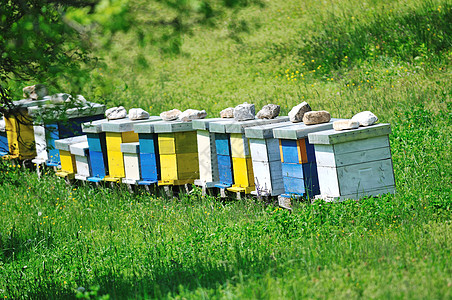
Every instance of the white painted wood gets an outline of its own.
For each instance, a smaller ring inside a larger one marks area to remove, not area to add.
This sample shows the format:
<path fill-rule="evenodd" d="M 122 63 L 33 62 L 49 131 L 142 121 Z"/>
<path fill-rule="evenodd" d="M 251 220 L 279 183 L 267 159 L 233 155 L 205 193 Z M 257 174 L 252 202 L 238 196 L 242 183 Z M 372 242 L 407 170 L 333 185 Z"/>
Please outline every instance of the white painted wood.
<path fill-rule="evenodd" d="M 85 133 L 98 133 L 102 132 L 102 124 L 109 121 L 107 120 L 109 119 L 103 119 L 99 120 L 88 122 L 82 124 L 82 131 Z"/>
<path fill-rule="evenodd" d="M 378 124 L 366 127 L 361 127 L 352 130 L 336 131 L 333 129 L 308 134 L 310 144 L 336 144 L 375 137 L 380 136 L 388 136 L 391 132 L 390 124 Z"/>
<path fill-rule="evenodd" d="M 121 152 L 126 153 L 136 154 L 140 153 L 139 148 L 139 142 L 131 142 L 129 143 L 121 143 L 120 146 Z"/>
<path fill-rule="evenodd" d="M 87 136 L 85 135 L 81 135 L 83 136 L 69 137 L 71 138 L 60 139 L 55 141 L 55 148 L 59 150 L 62 150 L 70 152 L 70 145 L 87 141 Z"/>
<path fill-rule="evenodd" d="M 88 153 L 89 147 L 87 140 L 86 142 L 76 143 L 69 146 L 71 154 L 81 156 L 88 156 Z"/>
<path fill-rule="evenodd" d="M 253 167 L 254 179 L 256 190 L 259 189 L 259 194 L 264 195 L 270 195 L 275 196 L 284 193 L 284 187 L 281 166 L 281 162 L 279 161 L 268 162 L 258 161 L 253 161 Z"/>
<path fill-rule="evenodd" d="M 215 133 L 211 133 L 206 130 L 198 130 L 197 133 L 198 155 L 199 163 L 200 179 L 207 182 L 219 181 L 218 164 L 216 154 L 215 137 Z"/>
<path fill-rule="evenodd" d="M 315 145 L 316 162 L 318 166 L 339 167 L 368 162 L 384 160 L 385 159 L 391 158 L 391 153 L 389 147 L 380 148 L 376 148 L 367 150 L 346 153 L 340 154 L 333 153 L 334 149 L 335 150 L 333 146 L 323 145 Z"/>
<path fill-rule="evenodd" d="M 276 127 L 277 128 L 295 125 L 294 124 L 294 123 L 290 121 L 285 121 L 287 122 L 283 122 L 271 124 L 259 125 L 246 128 L 245 129 L 245 134 L 247 138 L 265 139 L 269 138 L 273 138 L 273 131 Z"/>
<path fill-rule="evenodd" d="M 361 192 L 365 192 L 369 190 L 376 189 L 381 187 L 395 185 L 391 159 L 385 159 L 385 160 L 356 164 L 337 168 L 337 173 L 341 195 L 355 194 Z"/>
<path fill-rule="evenodd" d="M 272 138 L 268 139 L 249 139 L 250 145 L 250 150 L 252 159 L 256 161 L 280 161 L 280 156 L 279 143 L 278 139 Z"/>
<path fill-rule="evenodd" d="M 139 154 L 125 153 L 123 154 L 124 158 L 125 178 L 137 180 L 140 180 L 140 169 Z"/>
<path fill-rule="evenodd" d="M 334 144 L 334 153 L 337 155 L 341 154 L 361 151 L 373 149 L 377 148 L 388 147 L 390 146 L 389 142 L 389 138 L 386 134 L 385 136 L 380 136 L 363 139 L 342 143 Z"/>
<path fill-rule="evenodd" d="M 89 160 L 88 156 L 84 156 L 74 155 L 76 164 L 77 174 L 88 177 L 92 174 L 90 174 Z"/>
<path fill-rule="evenodd" d="M 69 118 L 69 119 L 87 116 L 99 115 L 104 114 L 105 110 L 106 110 L 105 105 L 91 102 L 87 102 L 84 106 L 77 107 L 64 110 L 62 104 L 49 104 L 34 106 L 30 106 L 27 108 L 29 116 L 36 117 L 44 114 L 48 118 L 52 118 L 56 119 L 63 118 Z"/>
<path fill-rule="evenodd" d="M 333 167 L 325 167 L 317 166 L 318 175 L 320 190 L 322 197 L 339 197 L 340 195 L 339 184 L 337 173 L 337 169 Z"/>
<path fill-rule="evenodd" d="M 344 201 L 348 199 L 352 199 L 357 200 L 364 197 L 377 196 L 390 193 L 390 194 L 394 194 L 396 190 L 394 186 L 385 186 L 387 187 L 382 187 L 378 189 L 371 190 L 364 192 L 359 192 L 354 194 L 344 195 L 343 195 L 339 197 L 330 197 L 322 195 L 315 196 L 317 197 L 315 198 L 322 199 L 328 202 L 335 201 Z"/>
<path fill-rule="evenodd" d="M 34 127 L 33 125 L 36 150 L 37 154 L 36 158 L 39 160 L 43 160 L 44 161 L 48 160 L 47 145 L 45 134 L 45 126 L 36 125 Z"/>

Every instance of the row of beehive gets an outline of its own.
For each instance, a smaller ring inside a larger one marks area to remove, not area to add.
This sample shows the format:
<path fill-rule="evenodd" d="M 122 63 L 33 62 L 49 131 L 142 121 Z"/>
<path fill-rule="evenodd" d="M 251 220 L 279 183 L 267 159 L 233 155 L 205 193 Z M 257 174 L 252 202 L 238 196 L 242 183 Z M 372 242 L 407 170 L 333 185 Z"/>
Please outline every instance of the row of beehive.
<path fill-rule="evenodd" d="M 394 179 L 388 135 L 390 131 L 390 124 L 380 124 L 348 131 L 337 132 L 332 129 L 332 122 L 308 126 L 301 123 L 290 123 L 287 117 L 265 120 L 259 119 L 239 122 L 232 119 L 200 119 L 187 123 L 175 121 L 162 121 L 157 116 L 149 119 L 133 121 L 127 119 L 94 121 L 83 125 L 86 136 L 56 141 L 55 145 L 60 151 L 62 170 L 56 174 L 61 176 L 97 182 L 102 180 L 142 185 L 180 185 L 191 183 L 207 188 L 216 187 L 234 192 L 240 192 L 274 196 L 292 197 L 320 195 L 323 199 L 356 198 L 394 192 Z"/>

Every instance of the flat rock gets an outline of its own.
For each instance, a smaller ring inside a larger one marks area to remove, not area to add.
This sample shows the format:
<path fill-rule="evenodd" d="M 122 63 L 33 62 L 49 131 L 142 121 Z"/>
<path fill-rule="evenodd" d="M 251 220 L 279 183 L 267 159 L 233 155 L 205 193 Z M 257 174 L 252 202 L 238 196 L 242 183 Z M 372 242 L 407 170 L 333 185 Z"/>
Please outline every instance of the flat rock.
<path fill-rule="evenodd" d="M 127 116 L 127 112 L 125 108 L 122 106 L 118 106 L 120 107 L 114 107 L 106 110 L 105 113 L 106 118 L 110 120 L 118 119 L 122 119 L 126 117 Z"/>
<path fill-rule="evenodd" d="M 196 119 L 201 119 L 205 118 L 207 114 L 205 110 L 199 110 L 191 109 L 187 109 L 178 116 L 179 120 L 183 121 L 184 122 L 189 122 Z"/>
<path fill-rule="evenodd" d="M 43 97 L 47 95 L 48 93 L 46 86 L 42 84 L 36 84 L 36 85 L 24 87 L 23 90 L 23 95 L 25 98 L 34 100 L 43 99 Z"/>
<path fill-rule="evenodd" d="M 346 130 L 355 129 L 359 127 L 359 123 L 357 121 L 349 120 L 339 120 L 333 122 L 333 127 L 335 131 L 339 131 Z"/>
<path fill-rule="evenodd" d="M 233 118 L 234 116 L 234 109 L 233 107 L 229 107 L 225 109 L 220 112 L 220 117 L 223 118 Z"/>
<path fill-rule="evenodd" d="M 255 119 L 255 108 L 254 104 L 249 104 L 245 102 L 245 103 L 239 105 L 234 108 L 234 119 L 237 121 L 242 121 L 251 120 Z"/>
<path fill-rule="evenodd" d="M 309 111 L 304 114 L 303 119 L 303 123 L 306 125 L 311 125 L 325 123 L 329 122 L 331 120 L 331 116 L 329 112 L 327 111 L 321 110 L 323 111 Z"/>
<path fill-rule="evenodd" d="M 376 115 L 369 111 L 364 111 L 354 115 L 351 119 L 351 120 L 356 121 L 358 122 L 360 126 L 369 126 L 374 124 L 378 121 L 378 117 Z"/>
<path fill-rule="evenodd" d="M 279 115 L 280 111 L 280 106 L 275 104 L 267 104 L 257 113 L 256 117 L 260 119 L 273 119 L 277 117 Z"/>
<path fill-rule="evenodd" d="M 150 115 L 148 112 L 140 108 L 133 108 L 129 110 L 129 119 L 132 120 L 138 120 L 149 119 Z"/>
<path fill-rule="evenodd" d="M 162 112 L 160 115 L 161 119 L 165 121 L 170 121 L 178 119 L 178 117 L 182 112 L 180 110 L 176 109 L 171 109 L 173 110 Z"/>
<path fill-rule="evenodd" d="M 290 121 L 295 123 L 297 122 L 301 122 L 305 113 L 310 111 L 312 110 L 308 103 L 307 102 L 303 102 L 293 107 L 291 110 L 288 115 Z"/>

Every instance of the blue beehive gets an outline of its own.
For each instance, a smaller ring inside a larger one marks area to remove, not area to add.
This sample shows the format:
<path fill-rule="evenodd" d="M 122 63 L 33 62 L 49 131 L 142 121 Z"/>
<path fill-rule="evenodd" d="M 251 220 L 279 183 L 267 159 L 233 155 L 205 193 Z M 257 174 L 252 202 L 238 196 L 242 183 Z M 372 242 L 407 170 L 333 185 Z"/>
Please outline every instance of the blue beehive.
<path fill-rule="evenodd" d="M 6 131 L 5 126 L 5 122 L 3 118 L 1 118 L 0 121 L 0 156 L 3 156 L 8 154 L 8 143 Z"/>
<path fill-rule="evenodd" d="M 94 182 L 98 182 L 103 181 L 104 177 L 108 175 L 107 152 L 106 147 L 106 139 L 105 134 L 102 130 L 102 123 L 107 122 L 107 119 L 103 119 L 85 123 L 82 126 L 82 131 L 87 134 L 87 139 L 89 147 L 89 156 L 92 174 L 92 177 L 87 178 L 88 181 Z"/>

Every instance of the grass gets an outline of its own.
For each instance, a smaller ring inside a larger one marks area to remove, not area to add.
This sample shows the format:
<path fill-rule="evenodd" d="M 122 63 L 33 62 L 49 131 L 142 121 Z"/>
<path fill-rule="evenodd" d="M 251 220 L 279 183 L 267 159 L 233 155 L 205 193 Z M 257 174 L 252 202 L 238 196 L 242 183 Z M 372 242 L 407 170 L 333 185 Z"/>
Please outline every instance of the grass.
<path fill-rule="evenodd" d="M 224 16 L 224 24 L 215 28 L 196 28 L 192 35 L 185 36 L 181 56 L 169 56 L 154 49 L 133 47 L 131 35 L 120 36 L 108 54 L 104 53 L 104 64 L 91 72 L 92 81 L 86 84 L 86 99 L 147 109 L 153 114 L 175 107 L 207 109 L 211 118 L 224 108 L 247 101 L 259 107 L 268 103 L 280 104 L 285 115 L 294 104 L 307 100 L 314 109 L 327 109 L 336 117 L 350 117 L 361 110 L 371 110 L 384 122 L 390 122 L 393 133 L 390 137 L 397 191 L 395 195 L 340 203 L 300 202 L 295 204 L 293 213 L 250 199 L 223 202 L 214 197 L 201 198 L 200 191 L 174 199 L 143 193 L 131 195 L 124 189 L 94 188 L 90 186 L 68 186 L 50 173 L 38 181 L 35 173 L 10 164 L 0 166 L 0 298 L 11 298 L 226 298 L 452 298 L 451 262 L 452 113 L 450 76 L 451 42 L 451 7 L 448 1 L 350 1 L 270 1 L 263 6 L 246 8 L 234 17 Z"/>

